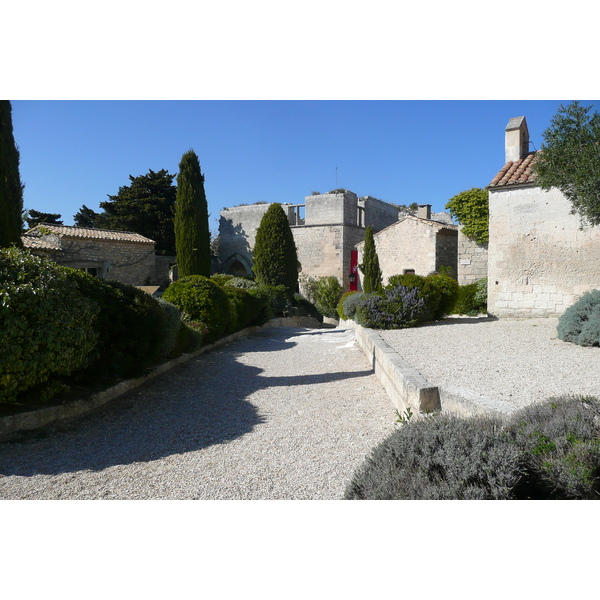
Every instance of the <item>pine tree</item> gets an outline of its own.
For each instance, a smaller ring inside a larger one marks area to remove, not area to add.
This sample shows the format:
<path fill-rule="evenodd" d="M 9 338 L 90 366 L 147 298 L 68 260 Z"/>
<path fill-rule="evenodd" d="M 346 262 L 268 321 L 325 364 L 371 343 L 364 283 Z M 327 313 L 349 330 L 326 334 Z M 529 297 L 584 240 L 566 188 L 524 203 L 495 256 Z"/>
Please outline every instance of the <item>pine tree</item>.
<path fill-rule="evenodd" d="M 380 269 L 378 256 L 376 251 L 372 228 L 368 225 L 365 232 L 365 237 L 363 262 L 359 267 L 363 274 L 363 291 L 366 293 L 378 292 L 382 287 L 382 274 Z"/>
<path fill-rule="evenodd" d="M 19 152 L 14 140 L 12 120 L 12 108 L 9 100 L 0 100 L 0 248 L 14 245 L 21 247 L 22 220 L 23 208 L 23 186 L 20 179 L 19 168 Z"/>
<path fill-rule="evenodd" d="M 256 276 L 256 280 L 259 284 L 272 286 L 285 285 L 290 295 L 296 292 L 298 285 L 298 267 L 297 250 L 287 217 L 279 203 L 272 203 L 263 216 L 259 227 L 256 233 L 255 245 L 253 251 L 253 269 Z"/>
<path fill-rule="evenodd" d="M 31 209 L 25 212 L 24 219 L 26 221 L 28 229 L 31 229 L 36 226 L 43 223 L 59 225 L 63 224 L 61 217 L 62 215 L 58 213 L 51 213 L 41 212 L 34 209 Z"/>
<path fill-rule="evenodd" d="M 175 237 L 179 277 L 198 275 L 209 276 L 211 263 L 210 238 L 208 219 L 208 210 L 204 186 L 204 178 L 201 171 L 198 157 L 193 150 L 188 150 L 182 157 L 179 167 L 179 173 L 177 179 L 177 186 L 175 218 Z"/>

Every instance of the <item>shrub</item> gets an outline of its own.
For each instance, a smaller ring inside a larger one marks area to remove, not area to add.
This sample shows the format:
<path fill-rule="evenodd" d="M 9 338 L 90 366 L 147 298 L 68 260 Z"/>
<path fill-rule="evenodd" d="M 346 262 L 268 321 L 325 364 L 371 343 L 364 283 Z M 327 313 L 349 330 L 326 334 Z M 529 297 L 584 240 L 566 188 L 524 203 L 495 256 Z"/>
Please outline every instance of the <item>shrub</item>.
<path fill-rule="evenodd" d="M 352 295 L 357 294 L 357 291 L 350 291 L 346 292 L 341 296 L 337 306 L 337 312 L 340 319 L 346 320 L 350 319 L 344 311 L 344 303 L 346 299 Z"/>
<path fill-rule="evenodd" d="M 173 304 L 159 297 L 157 301 L 164 315 L 162 335 L 158 341 L 159 349 L 158 354 L 159 358 L 163 358 L 172 357 L 180 334 L 180 329 L 183 325 L 181 318 L 181 314 L 178 308 Z"/>
<path fill-rule="evenodd" d="M 420 295 L 420 291 L 416 288 L 409 288 L 399 285 L 391 289 L 386 289 L 380 294 L 366 294 L 363 301 L 359 303 L 356 309 L 356 322 L 365 327 L 381 329 L 394 329 L 410 327 L 424 321 L 429 313 L 425 299 Z"/>
<path fill-rule="evenodd" d="M 365 293 L 369 294 L 379 292 L 382 288 L 382 276 L 375 244 L 373 231 L 371 226 L 367 226 L 365 230 L 365 236 L 363 252 L 363 263 L 357 266 L 363 274 L 362 286 Z"/>
<path fill-rule="evenodd" d="M 256 303 L 256 317 L 249 325 L 262 325 L 271 319 L 274 315 L 271 306 L 271 295 L 268 289 L 267 289 L 262 286 L 256 286 L 258 287 L 248 289 L 248 293 L 253 297 Z"/>
<path fill-rule="evenodd" d="M 558 338 L 563 341 L 573 343 L 584 346 L 600 346 L 600 290 L 596 289 L 584 293 L 578 301 L 567 309 L 560 317 L 558 322 L 557 331 Z"/>
<path fill-rule="evenodd" d="M 161 341 L 166 334 L 167 317 L 157 300 L 145 292 L 131 285 L 115 281 L 98 279 L 78 270 L 69 269 L 68 277 L 79 289 L 82 294 L 97 303 L 100 309 L 95 325 L 99 340 L 90 356 L 89 364 L 79 377 L 89 381 L 100 380 L 110 377 L 125 377 L 139 373 L 162 358 L 163 347 Z"/>
<path fill-rule="evenodd" d="M 186 320 L 203 323 L 206 327 L 206 341 L 212 342 L 222 337 L 231 328 L 234 316 L 231 304 L 224 290 L 218 285 L 206 277 L 198 275 L 192 275 L 180 279 L 170 284 L 163 294 L 163 299 L 173 303 L 179 308 Z"/>
<path fill-rule="evenodd" d="M 343 292 L 342 287 L 336 276 L 322 276 L 316 278 L 304 275 L 301 279 L 302 286 L 307 299 L 316 306 L 317 310 L 323 315 L 330 318 L 338 318 L 337 306 Z"/>
<path fill-rule="evenodd" d="M 294 305 L 297 309 L 298 312 L 298 316 L 307 316 L 312 317 L 316 319 L 320 322 L 323 322 L 323 316 L 314 304 L 309 300 L 301 295 L 300 293 L 294 294 Z"/>
<path fill-rule="evenodd" d="M 458 293 L 452 312 L 454 314 L 466 315 L 471 316 L 475 316 L 487 310 L 487 282 L 486 282 L 485 301 L 482 300 L 484 296 L 482 283 L 476 282 L 475 283 L 459 286 Z M 487 281 L 485 279 L 479 281 Z"/>
<path fill-rule="evenodd" d="M 32 388 L 47 381 L 54 375 L 65 376 L 85 366 L 89 354 L 96 343 L 97 335 L 93 327 L 98 311 L 98 305 L 83 296 L 75 285 L 67 277 L 69 270 L 50 261 L 33 256 L 28 251 L 13 248 L 0 251 L 0 402 L 15 402 L 19 393 Z"/>
<path fill-rule="evenodd" d="M 210 278 L 213 282 L 221 286 L 222 286 L 228 283 L 235 278 L 233 277 L 235 276 L 228 274 L 220 273 L 216 273 L 212 275 L 211 274 Z"/>
<path fill-rule="evenodd" d="M 412 421 L 398 429 L 374 449 L 363 465 L 356 472 L 345 492 L 345 499 L 416 499 L 420 500 L 465 499 L 509 499 L 520 478 L 522 454 L 517 446 L 511 443 L 509 437 L 499 435 L 501 420 L 492 418 L 463 419 L 440 414 L 424 420 Z"/>
<path fill-rule="evenodd" d="M 257 283 L 251 280 L 244 277 L 233 277 L 225 282 L 225 286 L 233 287 L 241 289 L 253 289 L 259 286 Z"/>
<path fill-rule="evenodd" d="M 600 492 L 600 400 L 592 397 L 559 397 L 524 408 L 513 416 L 507 428 L 508 433 L 526 455 L 527 477 L 521 487 L 519 496 L 535 499 L 599 499 Z"/>
<path fill-rule="evenodd" d="M 343 311 L 348 319 L 355 319 L 356 311 L 359 305 L 360 305 L 365 301 L 366 295 L 362 292 L 358 292 L 347 296 L 343 301 Z"/>
<path fill-rule="evenodd" d="M 255 293 L 260 290 L 261 294 L 267 297 L 269 304 L 272 317 L 284 317 L 293 315 L 294 311 L 294 307 L 288 289 L 285 285 L 272 286 L 268 285 L 259 285 L 256 289 L 250 290 Z"/>
<path fill-rule="evenodd" d="M 232 333 L 256 323 L 260 310 L 266 305 L 266 301 L 260 299 L 260 297 L 254 296 L 247 290 L 226 285 L 223 288 L 232 305 L 236 317 L 235 321 L 229 329 L 228 333 Z"/>
<path fill-rule="evenodd" d="M 457 299 L 459 288 L 458 282 L 452 277 L 439 273 L 434 273 L 426 277 L 426 281 L 437 290 L 440 298 L 436 309 L 433 313 L 433 318 L 437 320 L 451 313 Z"/>
<path fill-rule="evenodd" d="M 433 320 L 439 313 L 439 309 L 442 293 L 438 286 L 428 278 L 414 274 L 405 274 L 403 275 L 394 275 L 390 277 L 386 286 L 385 290 L 391 290 L 399 286 L 412 289 L 416 288 L 419 292 L 420 297 L 425 301 L 425 313 L 422 320 L 427 321 Z"/>

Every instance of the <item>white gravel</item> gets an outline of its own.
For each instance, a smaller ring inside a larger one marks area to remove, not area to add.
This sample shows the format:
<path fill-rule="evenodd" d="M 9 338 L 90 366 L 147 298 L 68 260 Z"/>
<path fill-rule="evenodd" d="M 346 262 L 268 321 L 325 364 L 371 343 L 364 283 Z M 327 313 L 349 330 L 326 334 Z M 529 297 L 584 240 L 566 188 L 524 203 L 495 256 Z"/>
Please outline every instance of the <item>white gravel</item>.
<path fill-rule="evenodd" d="M 95 413 L 23 437 L 20 441 L 0 444 L 0 498 L 11 499 L 341 499 L 348 482 L 365 457 L 396 425 L 393 407 L 362 352 L 355 346 L 353 330 L 272 328 L 218 348 L 169 371 Z"/>
<path fill-rule="evenodd" d="M 600 397 L 600 347 L 583 347 L 558 340 L 556 330 L 558 319 L 500 319 L 455 318 L 416 328 L 379 332 L 384 340 L 432 384 L 475 401 L 491 399 L 507 403 L 515 409 L 561 394 L 588 394 Z"/>

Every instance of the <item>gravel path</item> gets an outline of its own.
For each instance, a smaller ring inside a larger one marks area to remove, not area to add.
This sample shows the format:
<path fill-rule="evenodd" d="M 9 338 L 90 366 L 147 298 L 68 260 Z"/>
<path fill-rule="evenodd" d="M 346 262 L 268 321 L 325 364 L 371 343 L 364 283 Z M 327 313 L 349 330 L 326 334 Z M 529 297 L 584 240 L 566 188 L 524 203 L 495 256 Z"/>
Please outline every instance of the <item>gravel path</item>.
<path fill-rule="evenodd" d="M 558 318 L 501 320 L 458 318 L 416 328 L 380 332 L 383 339 L 432 384 L 476 401 L 483 399 L 500 400 L 515 409 L 560 394 L 588 394 L 600 397 L 600 347 L 583 347 L 558 340 L 556 333 Z"/>
<path fill-rule="evenodd" d="M 331 329 L 271 328 L 215 349 L 169 371 L 91 415 L 24 436 L 20 441 L 0 444 L 0 498 L 11 499 L 341 499 L 346 485 L 369 451 L 394 429 L 395 410 L 356 343 L 353 330 Z"/>

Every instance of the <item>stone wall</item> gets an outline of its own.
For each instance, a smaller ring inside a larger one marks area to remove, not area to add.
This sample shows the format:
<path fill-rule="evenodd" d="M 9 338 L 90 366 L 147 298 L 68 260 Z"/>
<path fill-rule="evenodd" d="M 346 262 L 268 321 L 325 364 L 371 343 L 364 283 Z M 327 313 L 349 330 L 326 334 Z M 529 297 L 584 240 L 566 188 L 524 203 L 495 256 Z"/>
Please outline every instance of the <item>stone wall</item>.
<path fill-rule="evenodd" d="M 363 223 L 363 227 L 371 226 L 376 233 L 398 221 L 398 209 L 395 207 L 381 200 L 368 196 L 361 199 L 364 207 L 365 222 Z"/>
<path fill-rule="evenodd" d="M 73 239 L 62 237 L 62 251 L 52 253 L 52 259 L 59 264 L 77 269 L 86 268 L 98 269 L 98 276 L 106 279 L 119 281 L 135 285 L 142 285 L 155 282 L 155 259 L 153 243 L 135 243 L 111 240 L 91 239 Z"/>
<path fill-rule="evenodd" d="M 557 317 L 585 291 L 600 288 L 600 227 L 580 229 L 579 216 L 570 214 L 571 203 L 557 190 L 543 191 L 538 187 L 530 186 L 500 190 L 490 190 L 490 234 L 488 262 L 488 312 L 499 317 Z"/>
<path fill-rule="evenodd" d="M 458 239 L 458 254 L 457 277 L 459 285 L 465 285 L 473 283 L 480 279 L 487 278 L 488 272 L 488 244 L 479 244 L 472 239 L 464 235 L 459 228 Z"/>
<path fill-rule="evenodd" d="M 456 229 L 438 229 L 436 235 L 436 254 L 435 267 L 433 270 L 437 271 L 442 267 L 450 267 L 455 274 L 457 270 L 458 242 L 458 237 Z"/>

